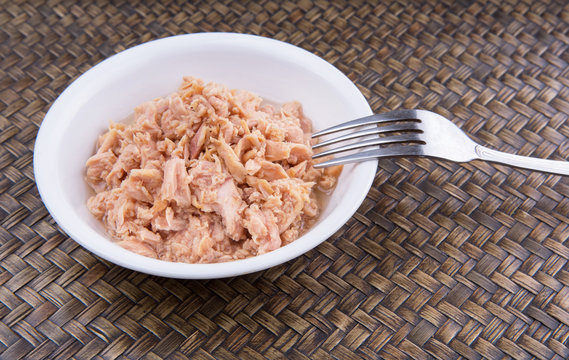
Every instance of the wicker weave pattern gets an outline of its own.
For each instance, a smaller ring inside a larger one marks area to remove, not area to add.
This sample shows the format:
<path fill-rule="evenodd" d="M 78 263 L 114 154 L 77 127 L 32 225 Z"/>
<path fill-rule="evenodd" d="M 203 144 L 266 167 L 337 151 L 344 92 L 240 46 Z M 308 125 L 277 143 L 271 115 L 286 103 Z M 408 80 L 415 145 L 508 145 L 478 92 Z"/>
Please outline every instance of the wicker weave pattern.
<path fill-rule="evenodd" d="M 30 358 L 228 359 L 249 358 L 339 359 L 462 358 L 569 359 L 569 179 L 478 162 L 461 165 L 425 159 L 382 160 L 369 196 L 353 218 L 327 242 L 298 259 L 260 273 L 213 281 L 180 281 L 153 277 L 123 269 L 97 258 L 71 240 L 57 227 L 41 202 L 33 178 L 32 153 L 36 132 L 49 106 L 72 80 L 110 55 L 146 41 L 175 34 L 205 31 L 228 31 L 258 34 L 298 45 L 332 62 L 358 85 L 376 112 L 412 107 L 433 110 L 453 120 L 476 139 L 501 150 L 542 157 L 569 159 L 569 7 L 562 1 L 390 1 L 336 1 L 186 2 L 181 1 L 141 2 L 8 1 L 0 0 L 0 358 L 7 359 Z"/>

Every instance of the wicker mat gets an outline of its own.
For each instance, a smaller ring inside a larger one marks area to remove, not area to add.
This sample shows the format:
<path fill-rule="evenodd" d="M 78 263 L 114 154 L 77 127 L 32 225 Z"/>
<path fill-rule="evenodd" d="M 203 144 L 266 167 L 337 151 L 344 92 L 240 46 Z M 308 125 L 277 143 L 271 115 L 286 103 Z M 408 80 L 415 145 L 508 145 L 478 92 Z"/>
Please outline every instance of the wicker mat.
<path fill-rule="evenodd" d="M 41 202 L 34 182 L 32 158 L 35 135 L 48 108 L 71 81 L 110 55 L 143 42 L 176 34 L 209 31 L 227 31 L 257 34 L 293 43 L 333 63 L 356 83 L 376 112 L 405 108 L 424 108 L 445 115 L 482 143 L 501 150 L 551 159 L 569 159 L 569 8 L 564 1 L 438 0 L 407 3 L 403 1 L 275 1 L 245 2 L 123 1 L 0 1 L 0 358 L 7 359 L 27 358 L 230 359 L 248 358 L 291 359 L 509 358 L 569 359 L 569 178 L 475 162 L 462 165 L 430 159 L 381 160 L 372 191 L 354 217 L 329 240 L 303 256 L 269 270 L 240 277 L 208 281 L 181 281 L 150 276 L 118 267 L 89 253 L 59 229 Z"/>

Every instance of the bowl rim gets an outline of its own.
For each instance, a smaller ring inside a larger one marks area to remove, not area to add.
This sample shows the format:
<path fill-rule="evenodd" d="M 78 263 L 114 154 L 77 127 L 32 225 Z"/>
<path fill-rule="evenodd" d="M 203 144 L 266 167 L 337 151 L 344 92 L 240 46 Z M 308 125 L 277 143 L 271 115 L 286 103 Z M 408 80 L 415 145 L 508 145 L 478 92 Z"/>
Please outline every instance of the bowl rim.
<path fill-rule="evenodd" d="M 49 180 L 50 170 L 47 157 L 50 143 L 50 135 L 57 129 L 57 116 L 76 88 L 87 86 L 89 82 L 108 67 L 120 62 L 124 59 L 144 52 L 155 47 L 178 43 L 189 44 L 216 41 L 229 41 L 233 44 L 240 42 L 244 45 L 262 47 L 286 52 L 315 71 L 323 72 L 348 88 L 354 97 L 358 99 L 364 111 L 371 115 L 372 111 L 367 101 L 359 89 L 345 74 L 328 62 L 314 54 L 297 46 L 278 40 L 255 35 L 217 32 L 215 33 L 198 33 L 177 35 L 146 42 L 124 50 L 96 64 L 73 81 L 55 100 L 46 114 L 37 133 L 33 157 L 34 175 L 39 194 L 49 213 L 63 231 L 72 239 L 83 247 L 101 258 L 126 268 L 152 275 L 174 278 L 193 279 L 205 279 L 222 278 L 242 275 L 268 269 L 298 257 L 324 242 L 344 225 L 355 213 L 368 194 L 374 180 L 378 161 L 374 160 L 355 165 L 368 176 L 362 186 L 362 191 L 350 209 L 345 209 L 342 221 L 327 224 L 329 234 L 316 242 L 306 243 L 299 243 L 300 238 L 293 242 L 269 253 L 248 258 L 221 263 L 199 264 L 177 263 L 154 259 L 131 253 L 136 257 L 144 258 L 143 264 L 125 262 L 121 255 L 102 251 L 83 239 L 76 226 L 65 222 L 65 211 L 58 206 L 57 196 L 50 192 L 54 187 Z M 293 251 L 282 251 L 294 244 Z"/>

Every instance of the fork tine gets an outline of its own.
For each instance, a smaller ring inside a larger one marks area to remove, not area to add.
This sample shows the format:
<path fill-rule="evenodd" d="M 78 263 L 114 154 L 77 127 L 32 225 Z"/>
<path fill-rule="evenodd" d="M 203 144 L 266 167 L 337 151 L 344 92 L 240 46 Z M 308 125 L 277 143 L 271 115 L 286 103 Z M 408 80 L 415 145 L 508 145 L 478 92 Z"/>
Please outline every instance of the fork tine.
<path fill-rule="evenodd" d="M 320 163 L 314 165 L 314 168 L 322 168 L 332 166 L 364 161 L 376 158 L 382 158 L 404 156 L 418 156 L 423 155 L 422 145 L 400 145 L 390 147 L 371 150 L 333 159 Z"/>
<path fill-rule="evenodd" d="M 376 145 L 381 145 L 398 143 L 413 142 L 418 142 L 425 143 L 425 138 L 420 134 L 407 134 L 403 135 L 397 135 L 385 137 L 380 137 L 359 142 L 324 151 L 314 155 L 311 157 L 314 159 L 346 151 L 353 150 L 365 147 Z"/>
<path fill-rule="evenodd" d="M 317 137 L 361 126 L 393 121 L 415 119 L 417 119 L 417 110 L 397 110 L 381 114 L 377 114 L 346 122 L 339 125 L 328 128 L 320 131 L 313 134 L 312 137 Z"/>
<path fill-rule="evenodd" d="M 343 135 L 338 137 L 327 140 L 317 144 L 313 145 L 312 148 L 315 149 L 329 145 L 339 142 L 371 135 L 391 132 L 412 131 L 420 131 L 417 122 L 408 122 L 401 124 L 386 125 L 360 131 Z"/>

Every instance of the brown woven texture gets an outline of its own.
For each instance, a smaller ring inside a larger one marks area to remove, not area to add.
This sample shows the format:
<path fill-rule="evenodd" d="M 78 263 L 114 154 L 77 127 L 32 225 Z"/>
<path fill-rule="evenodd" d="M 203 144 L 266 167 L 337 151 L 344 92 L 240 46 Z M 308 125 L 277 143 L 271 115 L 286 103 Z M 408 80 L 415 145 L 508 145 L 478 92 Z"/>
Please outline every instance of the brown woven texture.
<path fill-rule="evenodd" d="M 0 358 L 195 359 L 327 359 L 427 358 L 454 359 L 562 359 L 569 358 L 569 178 L 477 162 L 461 164 L 425 159 L 381 160 L 372 190 L 354 217 L 329 240 L 303 256 L 270 270 L 233 278 L 207 281 L 187 281 L 159 278 L 127 270 L 96 257 L 69 238 L 53 221 L 40 199 L 34 182 L 32 161 L 35 136 L 45 114 L 58 95 L 77 77 L 105 58 L 140 43 L 176 34 L 209 31 L 226 31 L 256 34 L 293 43 L 333 63 L 356 83 L 376 112 L 405 108 L 427 108 L 448 117 L 479 142 L 504 151 L 552 159 L 569 159 L 569 8 L 564 1 L 386 1 L 378 2 L 275 1 L 246 2 L 122 1 L 0 1 Z"/>

